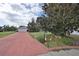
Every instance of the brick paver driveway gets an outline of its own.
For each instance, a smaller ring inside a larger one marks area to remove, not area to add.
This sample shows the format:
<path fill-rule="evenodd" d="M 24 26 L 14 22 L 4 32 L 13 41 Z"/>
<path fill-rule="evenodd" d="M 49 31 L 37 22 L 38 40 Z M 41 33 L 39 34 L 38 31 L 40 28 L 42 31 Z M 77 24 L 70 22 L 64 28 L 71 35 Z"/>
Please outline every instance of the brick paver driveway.
<path fill-rule="evenodd" d="M 3 56 L 28 56 L 29 54 L 29 56 L 33 55 L 37 55 L 42 54 L 48 52 L 48 49 L 36 40 L 29 35 L 29 33 L 25 32 L 27 33 L 22 32 L 18 32 L 16 33 L 3 38 L 0 38 L 0 55 Z"/>

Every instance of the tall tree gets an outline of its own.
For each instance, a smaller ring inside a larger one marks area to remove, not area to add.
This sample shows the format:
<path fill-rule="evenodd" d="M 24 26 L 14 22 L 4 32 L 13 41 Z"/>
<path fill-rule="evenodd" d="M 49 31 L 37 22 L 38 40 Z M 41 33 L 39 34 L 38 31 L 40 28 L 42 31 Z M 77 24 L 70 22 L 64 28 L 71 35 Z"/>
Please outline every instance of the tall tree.
<path fill-rule="evenodd" d="M 48 28 L 48 23 L 47 25 L 48 21 L 47 17 L 43 16 L 41 17 L 37 17 L 36 23 L 39 25 L 40 30 L 45 31 L 49 31 L 47 30 Z"/>
<path fill-rule="evenodd" d="M 0 26 L 0 32 L 4 31 L 2 30 L 2 26 Z"/>
<path fill-rule="evenodd" d="M 6 31 L 16 31 L 17 29 L 17 27 L 13 26 L 5 25 L 1 28 L 4 28 L 1 30 Z"/>
<path fill-rule="evenodd" d="M 33 32 L 38 32 L 39 30 L 39 28 L 34 19 L 32 17 L 32 21 L 28 23 L 28 31 Z"/>
<path fill-rule="evenodd" d="M 57 3 L 59 4 L 54 3 L 50 3 L 46 4 L 46 2 L 43 7 L 43 9 L 45 13 L 48 17 L 48 24 L 47 22 L 48 27 L 48 31 L 49 31 L 57 35 L 67 35 L 74 31 L 75 29 L 76 31 L 79 27 L 79 4 L 68 4 L 70 3 L 65 4 Z"/>

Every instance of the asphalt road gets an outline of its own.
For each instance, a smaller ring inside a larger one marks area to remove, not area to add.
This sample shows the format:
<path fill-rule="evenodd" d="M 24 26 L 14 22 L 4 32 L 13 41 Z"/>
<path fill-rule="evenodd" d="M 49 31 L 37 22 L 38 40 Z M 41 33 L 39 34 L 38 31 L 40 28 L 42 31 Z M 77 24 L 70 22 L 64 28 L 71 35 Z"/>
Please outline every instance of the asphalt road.
<path fill-rule="evenodd" d="M 69 49 L 71 50 L 66 50 L 54 51 L 49 52 L 45 54 L 41 54 L 40 56 L 79 56 L 79 49 Z"/>

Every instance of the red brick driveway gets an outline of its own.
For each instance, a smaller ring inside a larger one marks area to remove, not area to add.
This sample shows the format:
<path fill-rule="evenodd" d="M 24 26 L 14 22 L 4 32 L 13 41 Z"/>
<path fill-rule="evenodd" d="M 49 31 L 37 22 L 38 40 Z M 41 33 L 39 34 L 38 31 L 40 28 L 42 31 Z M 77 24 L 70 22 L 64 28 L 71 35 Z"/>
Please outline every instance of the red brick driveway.
<path fill-rule="evenodd" d="M 32 56 L 30 55 L 34 56 L 32 55 L 37 55 L 41 54 L 49 52 L 48 51 L 48 50 L 45 46 L 40 43 L 35 39 L 30 36 L 29 33 L 25 32 L 27 33 L 22 32 L 18 32 L 16 33 L 3 38 L 0 38 L 0 56 Z"/>

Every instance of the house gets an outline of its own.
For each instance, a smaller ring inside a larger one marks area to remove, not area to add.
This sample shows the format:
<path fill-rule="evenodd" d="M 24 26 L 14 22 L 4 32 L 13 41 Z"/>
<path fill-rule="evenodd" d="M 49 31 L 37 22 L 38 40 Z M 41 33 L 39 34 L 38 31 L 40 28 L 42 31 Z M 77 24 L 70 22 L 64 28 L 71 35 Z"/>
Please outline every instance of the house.
<path fill-rule="evenodd" d="M 79 35 L 79 29 L 78 27 L 77 31 L 74 31 L 70 34 L 73 35 Z"/>
<path fill-rule="evenodd" d="M 18 31 L 19 32 L 27 32 L 27 27 L 25 26 L 19 26 Z"/>
<path fill-rule="evenodd" d="M 72 35 L 79 35 L 79 32 L 77 31 L 75 31 L 70 34 Z"/>

